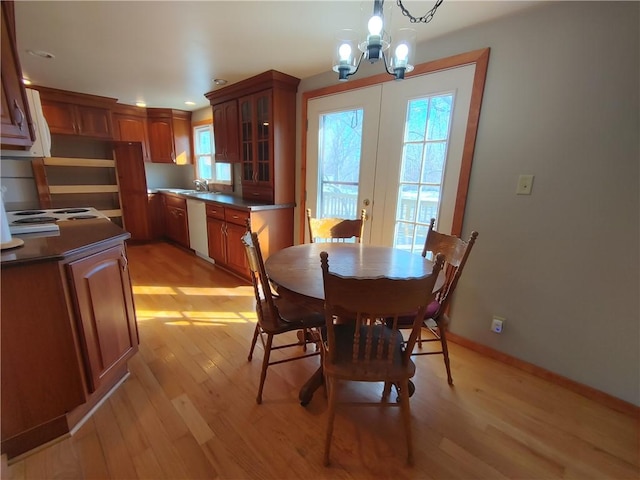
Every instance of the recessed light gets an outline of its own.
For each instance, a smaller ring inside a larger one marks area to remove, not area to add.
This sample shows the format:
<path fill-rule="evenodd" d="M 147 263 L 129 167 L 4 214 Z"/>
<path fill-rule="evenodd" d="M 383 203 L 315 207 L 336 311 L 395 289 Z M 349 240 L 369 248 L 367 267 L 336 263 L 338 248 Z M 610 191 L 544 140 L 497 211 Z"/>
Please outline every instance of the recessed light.
<path fill-rule="evenodd" d="M 30 55 L 39 57 L 47 59 L 54 59 L 55 55 L 51 53 L 41 50 L 34 50 L 28 49 L 27 51 Z"/>
<path fill-rule="evenodd" d="M 32 83 L 29 79 L 25 78 L 23 78 L 22 81 L 24 85 L 31 85 Z"/>
<path fill-rule="evenodd" d="M 196 105 L 196 103 L 192 101 L 186 101 L 184 102 L 186 106 L 187 105 L 191 106 Z"/>
<path fill-rule="evenodd" d="M 139 107 L 146 107 L 146 103 L 142 102 L 136 102 L 135 105 Z"/>
<path fill-rule="evenodd" d="M 220 79 L 216 78 L 217 79 L 213 79 L 214 84 L 220 86 L 225 85 L 229 82 L 228 81 L 224 79 Z"/>

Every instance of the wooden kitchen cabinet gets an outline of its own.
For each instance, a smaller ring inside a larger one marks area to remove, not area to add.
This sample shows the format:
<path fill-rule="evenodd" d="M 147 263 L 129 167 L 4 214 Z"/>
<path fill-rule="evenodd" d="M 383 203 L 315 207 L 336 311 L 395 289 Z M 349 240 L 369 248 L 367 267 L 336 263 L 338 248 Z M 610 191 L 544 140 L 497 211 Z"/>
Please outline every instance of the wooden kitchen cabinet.
<path fill-rule="evenodd" d="M 215 156 L 215 162 L 237 163 L 240 161 L 238 103 L 236 100 L 231 100 L 213 106 Z"/>
<path fill-rule="evenodd" d="M 131 235 L 131 241 L 147 241 L 154 238 L 152 223 L 152 219 L 149 202 L 143 157 L 142 146 L 141 142 L 114 142 L 113 150 L 118 180 L 123 226 Z"/>
<path fill-rule="evenodd" d="M 118 104 L 116 108 L 112 113 L 114 132 L 114 140 L 129 142 L 139 142 L 142 147 L 143 160 L 146 162 L 151 162 L 149 151 L 149 141 L 146 109 L 140 107 Z"/>
<path fill-rule="evenodd" d="M 138 336 L 133 298 L 124 242 L 129 235 L 114 224 L 105 220 L 83 220 L 62 225 L 54 243 L 44 238 L 25 238 L 24 250 L 2 258 L 1 328 L 1 439 L 2 453 L 11 458 L 66 434 L 80 423 L 128 373 L 127 361 L 138 349 Z"/>
<path fill-rule="evenodd" d="M 226 102 L 237 100 L 240 127 L 239 134 L 242 190 L 243 198 L 278 204 L 293 203 L 295 199 L 295 121 L 296 93 L 299 79 L 274 70 L 270 70 L 259 75 L 205 94 L 214 109 Z"/>
<path fill-rule="evenodd" d="M 43 112 L 51 133 L 55 134 L 80 136 L 105 140 L 112 140 L 113 136 L 112 116 L 111 111 L 118 99 L 84 94 L 39 86 L 34 86 L 40 93 Z"/>
<path fill-rule="evenodd" d="M 186 199 L 177 196 L 169 195 L 163 195 L 164 207 L 164 216 L 165 236 L 184 247 L 189 249 L 190 243 L 189 238 L 188 221 Z"/>
<path fill-rule="evenodd" d="M 79 315 L 79 332 L 82 340 L 81 345 L 86 366 L 88 391 L 92 393 L 107 384 L 111 384 L 116 380 L 113 376 L 117 366 L 125 363 L 137 351 L 138 335 L 132 294 L 124 243 L 70 263 L 67 266 L 76 304 L 75 308 Z"/>
<path fill-rule="evenodd" d="M 171 109 L 151 108 L 147 108 L 147 118 L 149 138 L 150 156 L 152 162 L 163 163 L 172 163 L 180 165 L 192 163 L 192 156 L 191 147 L 192 143 L 191 112 Z"/>
<path fill-rule="evenodd" d="M 18 148 L 31 146 L 35 138 L 30 112 L 28 106 L 24 84 L 22 82 L 22 73 L 16 46 L 13 9 L 13 2 L 2 1 L 2 25 L 0 46 L 1 50 L 1 66 L 0 70 L 1 82 L 1 99 L 0 122 L 1 143 L 3 148 Z"/>
<path fill-rule="evenodd" d="M 246 231 L 246 222 L 250 215 L 249 211 L 236 209 L 208 203 L 206 207 L 209 255 L 217 264 L 238 274 L 245 278 L 249 278 L 249 272 L 244 249 L 241 238 Z"/>

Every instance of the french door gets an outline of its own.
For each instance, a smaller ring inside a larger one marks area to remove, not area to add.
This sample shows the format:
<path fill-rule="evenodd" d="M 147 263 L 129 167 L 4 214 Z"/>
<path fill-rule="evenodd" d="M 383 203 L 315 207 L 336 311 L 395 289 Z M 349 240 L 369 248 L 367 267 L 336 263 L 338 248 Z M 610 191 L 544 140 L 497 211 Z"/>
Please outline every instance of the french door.
<path fill-rule="evenodd" d="M 436 217 L 438 230 L 451 232 L 475 70 L 475 64 L 414 77 L 400 82 L 390 82 L 309 100 L 308 105 L 306 203 L 315 216 L 357 218 L 360 208 L 367 208 L 368 218 L 364 241 L 414 251 L 421 251 L 430 218 Z"/>

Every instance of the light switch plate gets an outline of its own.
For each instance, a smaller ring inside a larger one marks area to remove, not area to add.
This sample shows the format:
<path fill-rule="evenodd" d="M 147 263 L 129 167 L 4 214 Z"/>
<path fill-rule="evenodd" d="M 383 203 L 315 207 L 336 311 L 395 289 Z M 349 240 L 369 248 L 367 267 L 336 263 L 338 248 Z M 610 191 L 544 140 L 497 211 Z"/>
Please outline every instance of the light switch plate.
<path fill-rule="evenodd" d="M 516 192 L 516 194 L 521 195 L 530 195 L 531 193 L 534 175 L 520 175 L 518 181 Z"/>

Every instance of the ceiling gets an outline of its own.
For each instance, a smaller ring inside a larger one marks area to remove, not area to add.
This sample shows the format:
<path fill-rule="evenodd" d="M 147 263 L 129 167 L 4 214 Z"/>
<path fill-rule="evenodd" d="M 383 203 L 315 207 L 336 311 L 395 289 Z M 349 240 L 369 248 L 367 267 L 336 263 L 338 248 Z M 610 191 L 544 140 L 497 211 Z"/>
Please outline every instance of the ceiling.
<path fill-rule="evenodd" d="M 209 106 L 204 94 L 217 88 L 212 80 L 219 77 L 233 83 L 273 68 L 301 79 L 329 71 L 331 66 L 334 33 L 341 28 L 358 28 L 361 23 L 361 2 L 348 0 L 339 2 L 322 0 L 260 1 L 17 1 L 15 7 L 18 50 L 24 76 L 37 85 L 116 98 L 122 103 L 132 104 L 143 100 L 148 106 L 194 110 Z M 444 0 L 431 23 L 415 25 L 418 43 L 463 28 L 530 7 L 536 1 L 470 1 Z M 403 2 L 413 16 L 421 16 L 433 7 L 435 0 Z M 392 0 L 386 0 L 392 12 L 392 29 L 412 26 Z M 50 52 L 55 58 L 49 60 L 31 54 L 27 50 Z M 372 10 L 373 2 L 368 0 L 362 4 L 367 11 Z M 195 105 L 185 105 L 185 101 L 193 101 Z"/>

